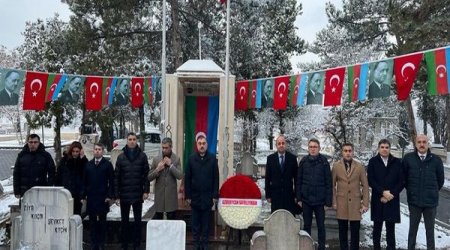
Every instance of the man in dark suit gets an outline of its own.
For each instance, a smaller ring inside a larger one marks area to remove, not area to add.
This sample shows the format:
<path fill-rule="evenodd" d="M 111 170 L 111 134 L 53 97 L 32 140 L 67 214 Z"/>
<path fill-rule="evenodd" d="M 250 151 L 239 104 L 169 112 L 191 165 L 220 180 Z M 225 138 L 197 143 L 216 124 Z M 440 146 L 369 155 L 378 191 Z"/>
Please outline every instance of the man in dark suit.
<path fill-rule="evenodd" d="M 12 71 L 7 72 L 4 79 L 4 87 L 5 88 L 0 91 L 0 106 L 5 105 L 17 105 L 18 101 L 18 95 L 16 92 L 20 79 L 20 73 L 14 70 L 10 70 Z"/>
<path fill-rule="evenodd" d="M 296 184 L 297 176 L 297 160 L 295 155 L 287 151 L 286 150 L 286 141 L 284 136 L 280 135 L 276 141 L 277 152 L 272 154 L 267 157 L 266 167 L 265 186 L 266 198 L 269 203 L 271 203 L 271 213 L 279 209 L 285 209 L 289 211 L 294 215 L 298 209 L 295 199 L 294 185 Z"/>
<path fill-rule="evenodd" d="M 112 164 L 103 157 L 104 146 L 98 142 L 94 147 L 94 159 L 88 162 L 85 169 L 83 180 L 82 194 L 81 195 L 83 204 L 87 201 L 87 212 L 89 216 L 91 241 L 91 249 L 96 250 L 105 249 L 104 242 L 105 244 L 106 224 L 106 216 L 109 211 L 109 205 L 114 196 L 114 190 L 113 186 L 114 180 L 114 172 Z"/>
<path fill-rule="evenodd" d="M 208 243 L 209 229 L 211 214 L 211 208 L 216 204 L 218 197 L 219 178 L 218 163 L 215 156 L 207 152 L 207 146 L 206 136 L 203 132 L 199 132 L 196 136 L 196 140 L 197 152 L 190 156 L 187 163 L 187 167 L 185 175 L 185 182 L 186 200 L 192 208 L 192 231 L 194 239 L 194 249 L 208 249 Z"/>
<path fill-rule="evenodd" d="M 308 85 L 307 100 L 307 105 L 314 104 L 322 105 L 323 93 L 323 73 L 321 72 L 314 72 L 310 77 Z"/>
<path fill-rule="evenodd" d="M 73 77 L 70 81 L 67 90 L 62 93 L 61 100 L 62 103 L 76 103 L 80 101 L 80 85 L 81 87 L 82 80 L 80 77 L 76 76 L 77 77 Z"/>
<path fill-rule="evenodd" d="M 261 107 L 266 108 L 272 108 L 273 106 L 273 82 L 269 79 L 268 78 L 265 82 L 263 89 L 263 94 L 261 98 Z"/>
<path fill-rule="evenodd" d="M 372 190 L 371 203 L 371 219 L 374 223 L 373 230 L 373 249 L 377 250 L 381 249 L 380 241 L 383 223 L 385 221 L 387 249 L 396 249 L 395 236 L 395 223 L 400 223 L 400 201 L 399 196 L 404 186 L 404 178 L 402 169 L 401 160 L 395 157 L 390 154 L 390 142 L 386 139 L 381 139 L 378 144 L 378 154 L 369 160 L 368 168 L 367 172 L 368 182 Z"/>
<path fill-rule="evenodd" d="M 369 86 L 369 90 L 368 95 L 369 99 L 374 98 L 379 98 L 386 97 L 390 95 L 390 82 L 391 77 L 388 77 L 389 68 L 387 63 L 386 61 L 377 62 L 371 74 L 371 82 Z"/>

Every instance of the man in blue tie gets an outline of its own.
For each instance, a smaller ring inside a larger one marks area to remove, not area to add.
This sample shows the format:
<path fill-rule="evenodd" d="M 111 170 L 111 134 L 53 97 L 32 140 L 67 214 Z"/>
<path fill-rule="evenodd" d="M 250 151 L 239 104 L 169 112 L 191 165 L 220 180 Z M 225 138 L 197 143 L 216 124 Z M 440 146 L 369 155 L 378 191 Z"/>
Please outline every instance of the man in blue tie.
<path fill-rule="evenodd" d="M 294 189 L 297 177 L 297 160 L 295 155 L 287 151 L 286 150 L 286 138 L 281 134 L 276 140 L 277 151 L 267 157 L 265 183 L 266 200 L 271 204 L 271 213 L 279 209 L 286 209 L 295 215 L 299 208 L 295 201 L 295 194 Z"/>

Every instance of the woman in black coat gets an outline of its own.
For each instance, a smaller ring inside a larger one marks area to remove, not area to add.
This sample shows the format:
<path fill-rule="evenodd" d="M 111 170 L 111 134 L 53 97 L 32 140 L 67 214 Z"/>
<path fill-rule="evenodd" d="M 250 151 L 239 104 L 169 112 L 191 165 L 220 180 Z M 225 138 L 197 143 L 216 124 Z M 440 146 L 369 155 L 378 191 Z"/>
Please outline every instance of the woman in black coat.
<path fill-rule="evenodd" d="M 404 178 L 401 164 L 401 160 L 395 157 L 390 154 L 390 142 L 386 139 L 382 139 L 378 145 L 378 154 L 374 157 L 370 159 L 367 172 L 369 185 L 372 189 L 371 204 L 371 219 L 374 223 L 373 238 L 374 249 L 380 249 L 381 232 L 383 223 L 384 221 L 386 225 L 386 231 L 387 249 L 395 249 L 395 223 L 400 223 L 400 201 L 399 196 L 404 186 Z"/>
<path fill-rule="evenodd" d="M 86 157 L 82 153 L 82 145 L 78 142 L 73 142 L 64 156 L 61 160 L 59 165 L 57 169 L 57 185 L 62 186 L 69 190 L 74 200 L 74 214 L 77 214 L 81 216 L 82 203 L 81 202 L 81 194 L 83 182 L 83 176 L 86 165 L 88 161 Z"/>

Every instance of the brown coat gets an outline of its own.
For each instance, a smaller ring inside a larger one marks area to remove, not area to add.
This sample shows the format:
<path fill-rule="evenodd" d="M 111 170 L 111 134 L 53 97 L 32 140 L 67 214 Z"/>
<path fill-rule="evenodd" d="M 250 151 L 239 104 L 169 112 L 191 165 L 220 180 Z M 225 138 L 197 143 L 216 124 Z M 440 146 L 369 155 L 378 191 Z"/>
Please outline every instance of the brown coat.
<path fill-rule="evenodd" d="M 158 164 L 162 159 L 161 154 L 153 159 L 148 178 L 150 182 L 156 179 L 155 186 L 155 204 L 156 212 L 171 212 L 177 210 L 178 206 L 177 179 L 179 180 L 183 178 L 183 174 L 181 168 L 179 157 L 172 153 L 171 158 L 172 163 L 170 167 L 166 167 L 159 172 L 155 171 Z"/>
<path fill-rule="evenodd" d="M 354 221 L 361 220 L 361 214 L 360 210 L 363 205 L 367 207 L 369 206 L 369 189 L 367 176 L 364 167 L 358 162 L 353 159 L 350 172 L 347 176 L 347 174 L 343 160 L 341 159 L 333 164 L 332 172 L 333 202 L 333 207 L 337 208 L 336 217 L 338 219 L 349 220 Z"/>

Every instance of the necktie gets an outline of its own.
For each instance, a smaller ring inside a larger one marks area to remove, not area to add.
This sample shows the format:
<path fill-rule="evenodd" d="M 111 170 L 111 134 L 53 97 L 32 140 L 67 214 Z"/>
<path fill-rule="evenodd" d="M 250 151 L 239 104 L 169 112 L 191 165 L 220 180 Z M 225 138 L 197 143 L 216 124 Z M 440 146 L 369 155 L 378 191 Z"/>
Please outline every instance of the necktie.
<path fill-rule="evenodd" d="M 96 159 L 95 161 L 95 165 L 98 165 L 100 161 Z"/>
<path fill-rule="evenodd" d="M 345 166 L 347 174 L 349 174 L 351 168 L 349 163 L 347 162 L 345 162 Z"/>
<path fill-rule="evenodd" d="M 284 155 L 280 155 L 280 162 L 281 170 L 283 170 L 284 164 Z"/>
<path fill-rule="evenodd" d="M 422 162 L 423 160 L 424 162 L 425 157 L 426 156 L 422 155 L 420 157 Z"/>

